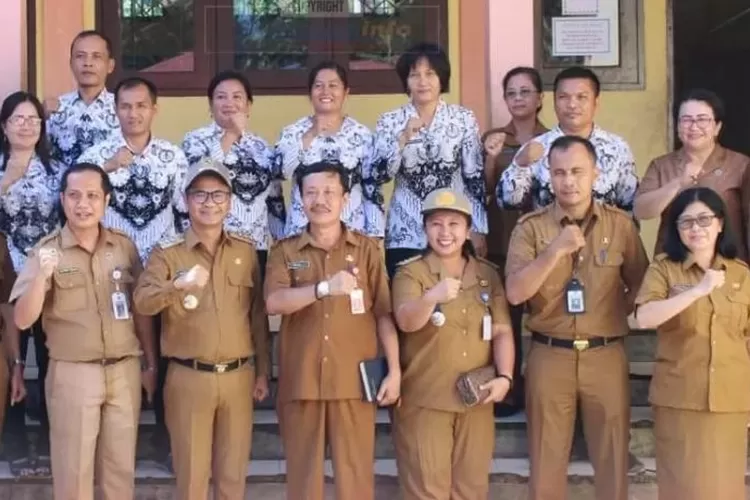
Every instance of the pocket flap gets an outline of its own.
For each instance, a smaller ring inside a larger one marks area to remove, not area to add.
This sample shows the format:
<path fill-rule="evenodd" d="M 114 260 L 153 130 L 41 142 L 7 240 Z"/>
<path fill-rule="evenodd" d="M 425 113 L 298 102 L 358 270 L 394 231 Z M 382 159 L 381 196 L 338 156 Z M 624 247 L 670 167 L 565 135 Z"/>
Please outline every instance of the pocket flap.
<path fill-rule="evenodd" d="M 745 293 L 734 292 L 736 293 L 731 293 L 727 295 L 727 299 L 731 302 L 746 305 L 750 305 L 750 296 Z"/>
<path fill-rule="evenodd" d="M 241 287 L 246 287 L 253 288 L 253 283 L 252 276 L 246 272 L 236 272 L 228 274 L 228 279 L 230 284 L 234 286 Z"/>
<path fill-rule="evenodd" d="M 62 272 L 57 271 L 54 275 L 54 281 L 57 287 L 63 289 L 70 289 L 80 287 L 85 287 L 86 283 L 85 277 L 83 273 L 79 271 L 71 272 Z"/>
<path fill-rule="evenodd" d="M 609 267 L 621 266 L 624 262 L 624 258 L 622 252 L 618 251 L 608 250 L 600 250 L 596 252 L 595 258 L 595 262 L 600 266 Z"/>

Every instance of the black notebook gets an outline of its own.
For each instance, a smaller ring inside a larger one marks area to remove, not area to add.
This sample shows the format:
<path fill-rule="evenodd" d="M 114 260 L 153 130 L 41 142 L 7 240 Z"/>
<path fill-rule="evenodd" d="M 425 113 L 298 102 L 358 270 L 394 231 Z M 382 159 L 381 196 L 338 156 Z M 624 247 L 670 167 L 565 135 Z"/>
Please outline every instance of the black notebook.
<path fill-rule="evenodd" d="M 376 402 L 378 392 L 382 383 L 388 374 L 388 369 L 387 360 L 383 357 L 366 360 L 359 363 L 360 378 L 363 390 L 363 400 L 370 402 Z"/>

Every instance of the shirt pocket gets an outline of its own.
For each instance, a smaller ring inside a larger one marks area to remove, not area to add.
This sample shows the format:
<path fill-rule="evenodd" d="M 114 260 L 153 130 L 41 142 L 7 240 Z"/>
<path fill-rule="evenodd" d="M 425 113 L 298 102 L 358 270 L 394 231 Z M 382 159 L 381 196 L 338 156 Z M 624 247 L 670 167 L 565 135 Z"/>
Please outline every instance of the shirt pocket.
<path fill-rule="evenodd" d="M 76 311 L 86 309 L 88 305 L 88 300 L 86 278 L 83 273 L 76 272 L 74 273 L 56 273 L 53 278 L 54 284 L 54 291 L 53 308 L 58 311 Z"/>
<path fill-rule="evenodd" d="M 252 292 L 253 284 L 252 275 L 248 272 L 236 272 L 228 275 L 230 297 L 232 300 L 236 300 L 242 310 L 249 310 L 250 304 L 250 299 Z"/>
<path fill-rule="evenodd" d="M 730 307 L 730 325 L 731 329 L 729 333 L 733 335 L 744 336 L 748 326 L 748 310 L 750 307 L 750 296 L 744 293 L 732 293 L 727 295 L 727 299 Z"/>
<path fill-rule="evenodd" d="M 568 257 L 561 260 L 551 272 L 541 285 L 537 293 L 545 299 L 549 301 L 559 297 L 563 292 L 572 277 L 572 259 Z M 536 241 L 536 256 L 541 255 L 551 243 L 552 238 L 538 238 Z"/>

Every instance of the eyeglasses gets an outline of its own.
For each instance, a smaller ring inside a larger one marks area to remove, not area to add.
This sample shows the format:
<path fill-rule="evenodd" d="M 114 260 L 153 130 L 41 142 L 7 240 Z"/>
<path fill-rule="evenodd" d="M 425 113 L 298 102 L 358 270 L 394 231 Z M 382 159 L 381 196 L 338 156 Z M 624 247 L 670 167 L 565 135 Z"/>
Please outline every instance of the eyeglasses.
<path fill-rule="evenodd" d="M 519 97 L 525 99 L 529 98 L 533 94 L 539 93 L 535 90 L 529 89 L 521 89 L 520 91 L 510 90 L 505 92 L 505 98 L 511 100 L 516 99 L 514 98 Z"/>
<path fill-rule="evenodd" d="M 196 190 L 189 192 L 189 197 L 194 201 L 200 204 L 205 204 L 209 198 L 216 204 L 222 204 L 226 202 L 232 194 L 228 191 L 220 190 L 212 191 Z"/>
<path fill-rule="evenodd" d="M 679 219 L 677 221 L 677 227 L 681 230 L 687 230 L 692 229 L 695 224 L 702 228 L 710 227 L 715 217 L 717 216 L 713 215 L 703 214 L 705 215 L 700 215 L 696 218 L 690 217 Z"/>
<path fill-rule="evenodd" d="M 42 122 L 41 118 L 37 116 L 30 116 L 14 115 L 8 118 L 8 122 L 16 126 L 30 125 L 35 127 L 39 126 Z"/>
<path fill-rule="evenodd" d="M 714 122 L 714 118 L 707 116 L 704 115 L 695 117 L 691 116 L 680 116 L 678 119 L 679 126 L 685 128 L 690 128 L 694 124 L 701 129 L 707 129 Z"/>

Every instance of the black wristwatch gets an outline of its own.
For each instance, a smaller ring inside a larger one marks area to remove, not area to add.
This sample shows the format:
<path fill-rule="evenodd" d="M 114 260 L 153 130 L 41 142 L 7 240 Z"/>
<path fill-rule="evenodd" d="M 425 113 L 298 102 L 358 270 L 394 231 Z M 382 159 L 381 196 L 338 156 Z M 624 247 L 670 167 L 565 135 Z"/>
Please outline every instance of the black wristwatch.
<path fill-rule="evenodd" d="M 513 379 L 511 376 L 504 374 L 500 374 L 499 373 L 498 378 L 502 378 L 508 380 L 509 384 L 509 389 L 513 387 Z"/>

